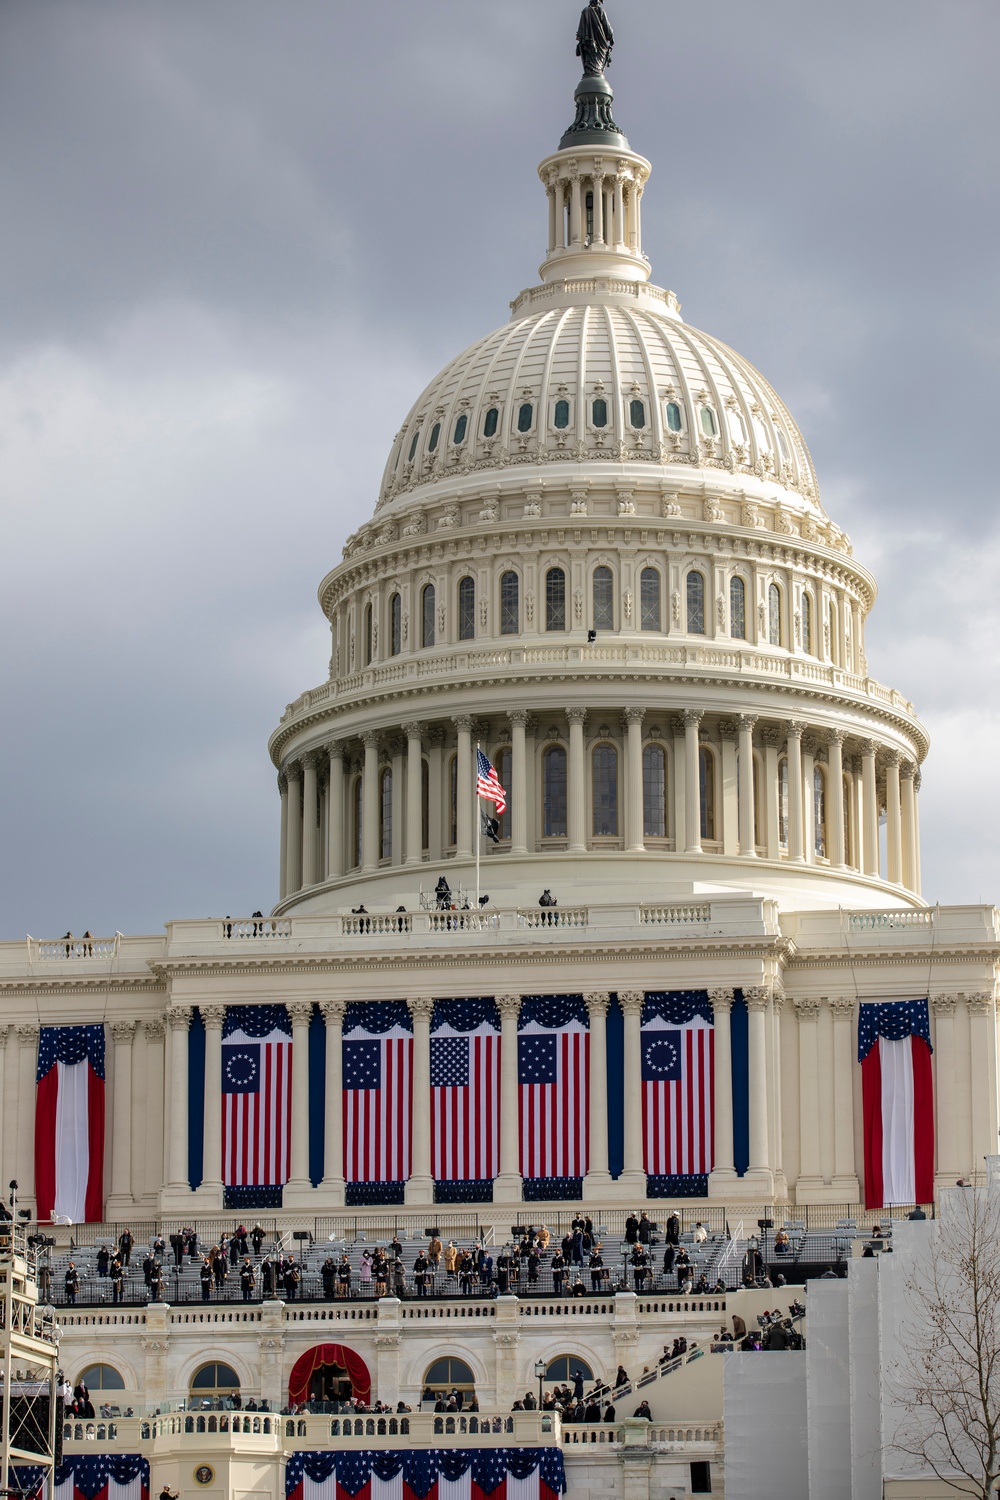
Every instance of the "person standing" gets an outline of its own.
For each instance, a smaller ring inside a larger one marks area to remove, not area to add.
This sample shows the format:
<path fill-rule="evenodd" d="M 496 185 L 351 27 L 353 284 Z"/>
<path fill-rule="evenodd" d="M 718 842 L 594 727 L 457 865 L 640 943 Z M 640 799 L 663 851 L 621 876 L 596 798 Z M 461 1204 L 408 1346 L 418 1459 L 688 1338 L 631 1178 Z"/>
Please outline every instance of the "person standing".
<path fill-rule="evenodd" d="M 118 1243 L 121 1262 L 124 1267 L 129 1267 L 131 1252 L 134 1244 L 134 1239 L 130 1228 L 126 1227 L 119 1236 Z"/>
<path fill-rule="evenodd" d="M 70 1260 L 65 1274 L 64 1283 L 67 1302 L 70 1306 L 75 1305 L 80 1283 L 79 1275 L 74 1262 Z"/>

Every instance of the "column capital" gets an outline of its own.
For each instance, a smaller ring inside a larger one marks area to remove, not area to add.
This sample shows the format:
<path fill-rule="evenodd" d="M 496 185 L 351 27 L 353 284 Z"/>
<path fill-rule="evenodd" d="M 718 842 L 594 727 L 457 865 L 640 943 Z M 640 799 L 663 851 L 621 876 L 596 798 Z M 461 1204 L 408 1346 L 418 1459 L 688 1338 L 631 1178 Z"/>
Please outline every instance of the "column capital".
<path fill-rule="evenodd" d="M 674 738 L 679 739 L 683 738 L 685 733 L 683 716 L 679 715 L 674 715 L 669 718 L 670 731 Z"/>
<path fill-rule="evenodd" d="M 733 988 L 718 988 L 707 991 L 714 1014 L 722 1013 L 729 1014 L 733 1005 L 735 996 Z"/>
<path fill-rule="evenodd" d="M 855 1008 L 855 1000 L 851 997 L 829 997 L 828 1004 L 835 1022 L 852 1020 Z"/>
<path fill-rule="evenodd" d="M 215 1030 L 221 1031 L 226 1015 L 226 1007 L 222 1005 L 198 1006 L 206 1031 Z"/>
<path fill-rule="evenodd" d="M 115 1045 L 131 1045 L 136 1029 L 136 1021 L 116 1021 L 111 1023 L 109 1028 Z"/>
<path fill-rule="evenodd" d="M 584 1000 L 591 1020 L 606 1017 L 610 1003 L 610 994 L 606 992 L 592 992 L 584 995 Z"/>
<path fill-rule="evenodd" d="M 39 1035 L 39 1026 L 35 1024 L 22 1024 L 15 1027 L 19 1043 L 24 1046 L 37 1042 Z"/>
<path fill-rule="evenodd" d="M 820 1005 L 820 1000 L 814 997 L 799 997 L 792 1000 L 800 1022 L 810 1021 L 814 1022 L 818 1020 Z"/>
<path fill-rule="evenodd" d="M 775 725 L 766 725 L 761 732 L 761 739 L 766 747 L 778 750 L 784 747 L 786 737 L 780 728 Z"/>
<path fill-rule="evenodd" d="M 402 729 L 408 740 L 413 740 L 422 741 L 422 737 L 426 727 L 424 721 L 414 720 L 403 722 Z"/>
<path fill-rule="evenodd" d="M 765 1012 L 771 992 L 765 987 L 743 987 L 743 994 L 746 1005 L 749 1012 Z"/>
<path fill-rule="evenodd" d="M 623 720 L 626 726 L 633 724 L 641 725 L 646 713 L 646 708 L 634 706 L 625 708 L 623 712 Z"/>
<path fill-rule="evenodd" d="M 870 758 L 874 759 L 878 749 L 878 745 L 876 741 L 872 739 L 863 739 L 859 741 L 859 750 L 863 758 Z"/>
<path fill-rule="evenodd" d="M 473 716 L 466 714 L 460 714 L 452 716 L 452 722 L 459 732 L 471 733 L 473 725 Z"/>
<path fill-rule="evenodd" d="M 737 721 L 730 719 L 719 720 L 717 727 L 720 739 L 727 742 L 735 742 L 738 738 L 738 728 Z"/>
<path fill-rule="evenodd" d="M 918 767 L 915 773 L 914 780 L 914 791 L 918 793 L 922 785 L 922 774 Z"/>
<path fill-rule="evenodd" d="M 883 762 L 886 768 L 892 767 L 899 768 L 902 758 L 899 750 L 888 746 L 883 753 Z"/>
<path fill-rule="evenodd" d="M 565 710 L 567 720 L 571 725 L 575 724 L 584 725 L 586 721 L 588 712 L 587 708 L 577 707 L 572 707 Z"/>
<path fill-rule="evenodd" d="M 331 998 L 320 1003 L 320 1009 L 325 1021 L 328 1025 L 332 1022 L 338 1022 L 342 1023 L 345 1017 L 347 1001 L 339 998 Z"/>
<path fill-rule="evenodd" d="M 993 995 L 989 991 L 979 993 L 965 993 L 966 1006 L 971 1016 L 988 1016 L 992 1005 Z"/>
<path fill-rule="evenodd" d="M 379 744 L 380 735 L 378 730 L 373 729 L 362 730 L 359 736 L 366 750 L 373 749 L 377 751 Z"/>
<path fill-rule="evenodd" d="M 163 1039 L 165 1034 L 165 1025 L 163 1019 L 152 1019 L 141 1022 L 147 1043 L 159 1041 Z"/>
<path fill-rule="evenodd" d="M 424 1021 L 429 1023 L 432 1017 L 435 1003 L 433 997 L 411 997 L 406 1000 L 412 1019 Z"/>
<path fill-rule="evenodd" d="M 338 758 L 342 760 L 344 759 L 346 747 L 344 741 L 340 739 L 334 739 L 327 742 L 324 748 L 329 758 L 332 759 Z"/>
<path fill-rule="evenodd" d="M 276 778 L 280 796 L 287 794 L 287 778 L 283 770 L 277 773 Z"/>
<path fill-rule="evenodd" d="M 826 743 L 830 746 L 836 745 L 843 746 L 847 738 L 847 731 L 836 729 L 830 729 L 826 731 Z"/>
<path fill-rule="evenodd" d="M 319 749 L 311 749 L 304 752 L 301 757 L 301 761 L 304 769 L 314 770 L 319 766 L 324 757 L 323 752 Z"/>
<path fill-rule="evenodd" d="M 0 1028 L 0 1051 L 5 1047 L 10 1027 L 3 1025 Z"/>
<path fill-rule="evenodd" d="M 775 985 L 772 990 L 771 997 L 773 1012 L 780 1014 L 784 1007 L 786 996 L 784 991 L 779 985 Z"/>
<path fill-rule="evenodd" d="M 519 1017 L 521 1005 L 521 996 L 517 994 L 505 994 L 496 996 L 496 1003 L 502 1018 L 514 1017 L 515 1021 Z"/>
<path fill-rule="evenodd" d="M 913 761 L 903 758 L 900 763 L 900 775 L 903 780 L 914 780 L 918 773 L 916 764 Z"/>
<path fill-rule="evenodd" d="M 298 760 L 292 760 L 284 763 L 282 769 L 287 781 L 297 780 L 301 780 L 302 776 L 302 766 Z"/>
<path fill-rule="evenodd" d="M 682 719 L 685 730 L 692 727 L 696 729 L 699 727 L 704 717 L 704 711 L 690 709 L 683 712 Z"/>
<path fill-rule="evenodd" d="M 641 1016 L 644 999 L 644 991 L 618 991 L 619 1002 L 624 1015 L 629 1016 Z"/>
<path fill-rule="evenodd" d="M 955 1012 L 959 995 L 954 993 L 944 993 L 936 995 L 932 995 L 929 1000 L 930 1008 L 937 1017 L 952 1017 Z"/>
<path fill-rule="evenodd" d="M 308 1025 L 312 1018 L 312 1002 L 286 1002 L 286 1009 L 293 1025 Z"/>
<path fill-rule="evenodd" d="M 736 716 L 736 723 L 738 730 L 752 732 L 758 721 L 758 716 L 750 714 L 741 714 Z"/>
<path fill-rule="evenodd" d="M 801 738 L 807 727 L 803 721 L 792 719 L 785 721 L 786 736 L 788 739 L 797 738 L 801 740 Z"/>
<path fill-rule="evenodd" d="M 518 727 L 526 729 L 530 716 L 528 710 L 524 709 L 514 709 L 508 711 L 507 715 L 512 727 Z"/>
<path fill-rule="evenodd" d="M 427 730 L 427 737 L 428 745 L 432 748 L 439 748 L 444 745 L 446 737 L 446 732 L 443 726 L 439 724 L 434 724 Z"/>
<path fill-rule="evenodd" d="M 178 1008 L 166 1011 L 165 1020 L 167 1025 L 173 1032 L 185 1032 L 190 1031 L 193 1019 L 192 1009 Z"/>

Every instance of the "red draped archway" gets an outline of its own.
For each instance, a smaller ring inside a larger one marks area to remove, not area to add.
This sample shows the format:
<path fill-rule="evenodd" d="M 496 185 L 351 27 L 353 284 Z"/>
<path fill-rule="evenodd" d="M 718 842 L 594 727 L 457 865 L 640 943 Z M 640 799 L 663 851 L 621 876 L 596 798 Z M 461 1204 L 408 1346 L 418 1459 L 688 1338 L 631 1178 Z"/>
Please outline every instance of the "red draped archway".
<path fill-rule="evenodd" d="M 321 1344 L 310 1349 L 300 1356 L 292 1368 L 289 1381 L 289 1404 L 300 1404 L 309 1400 L 313 1373 L 322 1366 L 336 1365 L 346 1370 L 351 1382 L 353 1396 L 361 1402 L 368 1403 L 371 1395 L 371 1377 L 366 1363 L 356 1352 L 340 1344 Z"/>

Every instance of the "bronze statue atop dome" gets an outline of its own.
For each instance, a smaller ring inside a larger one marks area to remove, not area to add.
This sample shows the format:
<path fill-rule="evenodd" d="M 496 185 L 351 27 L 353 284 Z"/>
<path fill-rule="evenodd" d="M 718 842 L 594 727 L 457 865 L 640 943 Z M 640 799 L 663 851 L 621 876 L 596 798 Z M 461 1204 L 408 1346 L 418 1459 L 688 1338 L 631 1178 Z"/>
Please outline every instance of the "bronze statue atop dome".
<path fill-rule="evenodd" d="M 589 5 L 582 12 L 578 29 L 576 55 L 582 58 L 585 76 L 602 76 L 609 65 L 614 44 L 614 36 L 601 0 L 590 0 Z"/>

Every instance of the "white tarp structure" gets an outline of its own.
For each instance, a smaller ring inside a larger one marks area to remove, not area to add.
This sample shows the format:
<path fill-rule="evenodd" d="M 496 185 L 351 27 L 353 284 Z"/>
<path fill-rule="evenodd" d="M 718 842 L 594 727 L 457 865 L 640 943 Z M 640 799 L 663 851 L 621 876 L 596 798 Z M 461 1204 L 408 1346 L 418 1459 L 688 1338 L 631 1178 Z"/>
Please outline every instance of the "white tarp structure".
<path fill-rule="evenodd" d="M 774 1500 L 778 1497 L 800 1500 L 809 1495 L 809 1467 L 807 1437 L 806 1352 L 773 1351 L 754 1353 L 733 1352 L 725 1358 L 724 1401 L 727 1500 Z"/>

